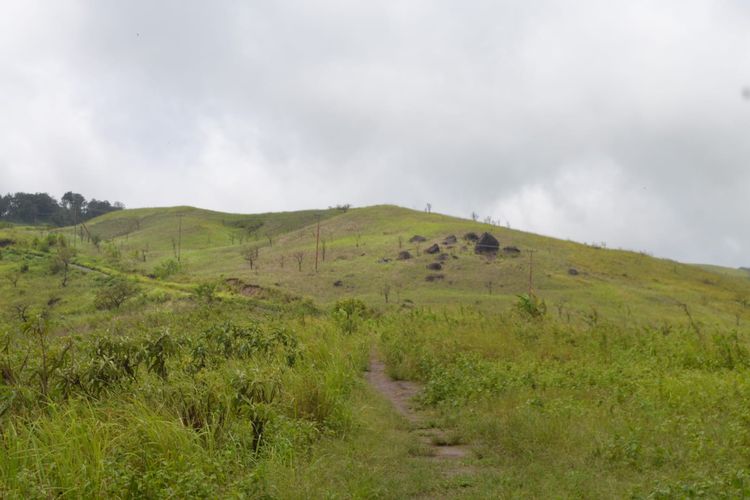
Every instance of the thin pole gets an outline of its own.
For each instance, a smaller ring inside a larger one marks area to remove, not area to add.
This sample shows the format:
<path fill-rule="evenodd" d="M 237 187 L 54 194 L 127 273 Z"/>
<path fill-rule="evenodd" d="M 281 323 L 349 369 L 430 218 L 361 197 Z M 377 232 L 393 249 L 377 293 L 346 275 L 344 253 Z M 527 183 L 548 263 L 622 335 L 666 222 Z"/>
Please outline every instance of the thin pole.
<path fill-rule="evenodd" d="M 73 237 L 74 248 L 77 247 L 77 211 L 75 210 L 75 206 L 73 206 L 74 212 L 74 229 L 73 233 L 74 239 Z"/>
<path fill-rule="evenodd" d="M 533 256 L 534 250 L 529 250 L 530 259 L 529 268 L 529 274 L 528 293 L 530 296 L 533 292 Z"/>
<path fill-rule="evenodd" d="M 319 271 L 318 270 L 318 259 L 319 251 L 320 229 L 320 217 L 318 214 L 317 221 L 316 242 L 315 268 L 315 272 Z"/>
<path fill-rule="evenodd" d="M 177 259 L 179 263 L 181 260 L 181 235 L 182 219 L 183 215 L 179 213 L 178 218 L 178 232 Z"/>

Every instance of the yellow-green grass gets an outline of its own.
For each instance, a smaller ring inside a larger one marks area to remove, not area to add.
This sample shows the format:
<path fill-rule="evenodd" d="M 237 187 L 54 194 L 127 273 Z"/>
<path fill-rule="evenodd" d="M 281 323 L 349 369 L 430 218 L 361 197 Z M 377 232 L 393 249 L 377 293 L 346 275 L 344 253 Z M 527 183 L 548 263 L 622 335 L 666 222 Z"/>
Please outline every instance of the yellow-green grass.
<path fill-rule="evenodd" d="M 386 206 L 321 212 L 321 237 L 326 241 L 326 259 L 313 271 L 317 211 L 256 216 L 229 215 L 188 208 L 126 210 L 91 221 L 88 230 L 104 239 L 98 247 L 79 239 L 67 286 L 51 268 L 60 250 L 59 234 L 71 245 L 73 228 L 50 230 L 5 226 L 0 235 L 15 242 L 0 251 L 0 497 L 96 496 L 405 498 L 409 496 L 487 498 L 567 497 L 571 498 L 733 496 L 750 495 L 748 413 L 748 281 L 726 270 L 687 265 L 626 251 L 601 249 L 456 218 Z M 440 425 L 471 448 L 468 458 L 451 462 L 429 459 L 406 423 L 360 377 L 374 340 L 393 376 L 425 382 L 422 402 Z M 240 356 L 210 349 L 207 366 L 195 368 L 213 337 L 207 334 L 227 321 L 242 325 L 261 324 L 260 341 L 275 339 L 275 350 Z M 124 365 L 112 362 L 107 341 L 152 360 L 164 335 L 174 341 L 161 376 L 151 361 L 140 362 L 132 379 L 112 376 Z M 488 232 L 523 251 L 519 257 L 481 258 L 460 240 L 467 231 Z M 97 310 L 94 299 L 112 276 L 135 282 L 140 290 L 116 310 Z M 426 282 L 427 264 L 435 260 L 421 251 L 451 234 L 460 238 L 438 281 Z M 220 282 L 231 276 L 278 291 L 250 298 L 219 286 L 214 297 L 197 293 L 196 284 Z M 353 332 L 339 312 L 329 313 L 332 301 L 357 296 L 381 310 L 370 319 L 355 318 Z M 534 250 L 533 290 L 547 303 L 547 315 L 533 319 L 516 309 L 519 294 L 528 290 L 529 250 Z M 182 270 L 158 280 L 146 276 L 173 256 L 182 213 Z M 48 348 L 52 361 L 65 352 L 46 392 L 40 389 L 43 353 Z M 51 322 L 49 345 L 33 319 L 45 309 Z M 255 399 L 263 384 L 277 384 L 279 392 L 270 402 Z M 251 270 L 242 252 L 259 245 L 258 269 Z M 253 442 L 258 420 L 267 422 L 262 447 Z M 234 220 L 255 228 L 260 217 L 268 233 L 232 226 Z M 320 310 L 291 298 L 291 294 L 312 298 Z M 429 239 L 418 248 L 407 240 L 416 233 Z M 394 260 L 402 248 L 416 255 L 408 261 Z M 304 251 L 302 273 L 293 258 Z M 390 286 L 390 304 L 385 304 L 383 286 Z M 29 306 L 27 322 L 16 307 Z M 147 248 L 145 264 L 134 252 Z M 139 228 L 123 233 L 137 219 Z"/>
<path fill-rule="evenodd" d="M 438 214 L 430 214 L 392 206 L 375 206 L 344 211 L 330 210 L 248 216 L 207 211 L 186 207 L 129 210 L 111 213 L 90 222 L 87 229 L 105 239 L 98 252 L 91 244 L 79 242 L 80 259 L 149 275 L 162 262 L 175 258 L 182 214 L 181 258 L 184 270 L 166 281 L 215 280 L 233 278 L 311 298 L 322 304 L 330 304 L 342 297 L 358 297 L 373 305 L 385 306 L 384 290 L 389 288 L 389 307 L 397 307 L 408 299 L 418 306 L 447 307 L 476 304 L 486 310 L 503 310 L 529 288 L 530 251 L 534 251 L 532 287 L 555 313 L 578 320 L 584 315 L 601 314 L 650 322 L 685 317 L 684 303 L 696 320 L 730 324 L 745 312 L 740 302 L 750 294 L 750 279 L 724 268 L 688 265 L 631 251 L 605 249 Z M 499 239 L 501 247 L 516 246 L 523 252 L 516 257 L 502 252 L 492 260 L 474 254 L 473 247 L 461 238 L 469 232 L 489 232 Z M 439 243 L 443 251 L 450 254 L 441 271 L 430 271 L 425 267 L 436 258 L 423 252 L 431 243 Z M 318 272 L 314 272 L 318 213 L 321 217 Z M 456 235 L 460 241 L 450 249 L 441 244 L 447 235 Z M 243 254 L 257 248 L 259 252 L 252 269 Z M 414 258 L 404 261 L 396 260 L 400 250 L 410 251 Z M 415 234 L 429 239 L 418 245 L 408 241 Z M 116 261 L 107 258 L 108 248 L 120 251 Z M 425 280 L 431 274 L 441 274 L 444 278 L 430 282 Z M 232 224 L 242 223 L 254 230 L 249 232 Z M 302 272 L 295 256 L 302 253 Z M 62 234 L 72 234 L 72 229 L 63 229 Z M 146 263 L 141 257 L 146 249 Z M 574 268 L 578 275 L 568 274 Z M 339 280 L 343 286 L 332 286 Z"/>

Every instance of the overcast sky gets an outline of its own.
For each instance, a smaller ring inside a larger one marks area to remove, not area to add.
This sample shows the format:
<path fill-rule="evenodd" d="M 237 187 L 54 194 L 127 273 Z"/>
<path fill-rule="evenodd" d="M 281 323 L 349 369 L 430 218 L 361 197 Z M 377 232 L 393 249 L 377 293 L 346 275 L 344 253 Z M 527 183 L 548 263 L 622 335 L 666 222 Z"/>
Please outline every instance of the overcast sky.
<path fill-rule="evenodd" d="M 576 240 L 646 251 L 684 261 L 750 266 L 750 94 L 750 35 L 750 3 L 746 0 L 517 0 L 457 1 L 452 0 L 306 1 L 65 1 L 0 0 L 0 192 L 43 191 L 58 197 L 67 190 L 126 203 L 130 207 L 184 204 L 236 212 L 290 210 L 350 203 L 358 206 L 388 202 L 419 209 L 431 202 L 434 211 L 468 217 L 472 210 L 517 228 Z"/>

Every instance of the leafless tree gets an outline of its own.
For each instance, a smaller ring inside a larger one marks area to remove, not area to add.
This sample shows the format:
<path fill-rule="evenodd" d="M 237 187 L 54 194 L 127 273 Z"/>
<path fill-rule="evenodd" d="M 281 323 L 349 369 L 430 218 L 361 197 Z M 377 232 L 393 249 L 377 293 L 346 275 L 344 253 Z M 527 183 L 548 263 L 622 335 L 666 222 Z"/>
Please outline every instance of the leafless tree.
<path fill-rule="evenodd" d="M 301 273 L 302 269 L 302 265 L 304 258 L 305 255 L 303 251 L 298 251 L 293 254 L 294 257 L 298 264 L 298 269 Z"/>
<path fill-rule="evenodd" d="M 59 247 L 55 259 L 54 264 L 55 268 L 63 273 L 63 280 L 61 284 L 62 287 L 66 287 L 68 279 L 70 265 L 75 253 L 73 249 L 69 247 L 65 246 L 66 247 Z"/>
<path fill-rule="evenodd" d="M 432 206 L 431 203 L 427 203 L 425 209 L 425 210 L 428 214 L 431 213 Z"/>
<path fill-rule="evenodd" d="M 255 267 L 255 263 L 259 256 L 259 248 L 255 247 L 256 248 L 248 248 L 243 251 L 243 257 L 249 264 L 252 271 Z"/>

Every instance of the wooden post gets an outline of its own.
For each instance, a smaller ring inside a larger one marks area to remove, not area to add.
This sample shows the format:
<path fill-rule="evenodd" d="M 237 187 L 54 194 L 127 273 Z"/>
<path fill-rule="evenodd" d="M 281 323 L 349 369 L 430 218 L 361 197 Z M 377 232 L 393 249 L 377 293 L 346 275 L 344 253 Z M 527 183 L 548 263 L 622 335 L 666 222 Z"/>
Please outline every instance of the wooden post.
<path fill-rule="evenodd" d="M 533 292 L 533 256 L 534 250 L 529 250 L 530 259 L 529 268 L 529 275 L 528 292 L 529 296 L 531 296 Z"/>
<path fill-rule="evenodd" d="M 320 230 L 320 215 L 318 215 L 317 218 L 316 242 L 315 266 L 315 271 L 317 274 L 318 270 L 318 258 L 319 252 Z"/>
<path fill-rule="evenodd" d="M 183 215 L 179 213 L 178 218 L 178 234 L 177 253 L 177 257 L 178 263 L 181 262 L 181 235 L 182 219 Z"/>

